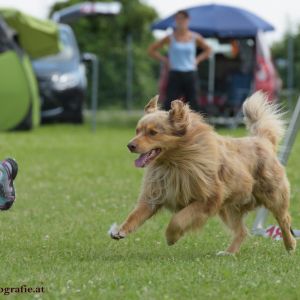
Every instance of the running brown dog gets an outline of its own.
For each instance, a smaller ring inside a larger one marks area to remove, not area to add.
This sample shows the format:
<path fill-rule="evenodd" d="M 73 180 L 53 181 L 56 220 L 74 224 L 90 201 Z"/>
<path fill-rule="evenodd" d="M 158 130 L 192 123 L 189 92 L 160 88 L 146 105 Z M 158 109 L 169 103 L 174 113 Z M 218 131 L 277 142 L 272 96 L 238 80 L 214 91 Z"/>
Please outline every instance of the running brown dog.
<path fill-rule="evenodd" d="M 291 220 L 288 210 L 289 206 L 290 190 L 289 184 L 284 168 L 279 161 L 276 154 L 276 149 L 280 140 L 284 133 L 284 123 L 276 105 L 270 104 L 263 93 L 257 92 L 244 102 L 243 109 L 247 126 L 250 132 L 250 136 L 241 138 L 224 137 L 217 134 L 210 125 L 205 122 L 201 115 L 191 111 L 188 105 L 179 100 L 173 101 L 170 112 L 159 110 L 157 103 L 158 97 L 152 98 L 145 108 L 145 114 L 138 123 L 135 136 L 128 145 L 131 152 L 140 153 L 139 158 L 135 161 L 136 167 L 146 167 L 142 188 L 138 202 L 135 208 L 120 227 L 114 226 L 110 232 L 112 238 L 117 239 L 123 238 L 135 230 L 164 206 L 174 213 L 166 229 L 166 240 L 169 245 L 176 243 L 187 231 L 202 227 L 211 216 L 219 215 L 222 220 L 231 230 L 233 234 L 233 239 L 226 251 L 220 254 L 233 254 L 239 251 L 241 244 L 247 235 L 247 230 L 243 221 L 245 214 L 259 206 L 264 206 L 271 211 L 277 220 L 282 231 L 283 239 L 286 250 L 290 251 L 296 249 L 296 241 L 291 233 Z"/>

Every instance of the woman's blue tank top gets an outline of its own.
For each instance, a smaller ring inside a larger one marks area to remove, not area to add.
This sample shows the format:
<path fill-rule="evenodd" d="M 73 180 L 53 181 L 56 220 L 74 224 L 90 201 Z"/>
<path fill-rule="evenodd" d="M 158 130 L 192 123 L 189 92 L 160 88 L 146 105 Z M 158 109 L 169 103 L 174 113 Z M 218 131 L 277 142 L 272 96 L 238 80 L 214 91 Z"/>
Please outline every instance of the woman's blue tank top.
<path fill-rule="evenodd" d="M 192 38 L 190 41 L 186 42 L 178 42 L 173 34 L 170 37 L 169 55 L 170 69 L 174 71 L 184 71 L 182 72 L 192 71 L 196 70 L 196 45 L 194 33 L 192 36 Z"/>

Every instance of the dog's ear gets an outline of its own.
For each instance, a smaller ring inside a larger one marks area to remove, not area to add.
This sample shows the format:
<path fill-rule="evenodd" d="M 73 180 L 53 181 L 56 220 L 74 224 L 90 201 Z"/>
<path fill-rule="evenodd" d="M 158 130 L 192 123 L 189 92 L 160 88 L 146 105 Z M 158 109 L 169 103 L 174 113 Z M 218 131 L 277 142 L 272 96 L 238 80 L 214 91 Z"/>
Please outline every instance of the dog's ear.
<path fill-rule="evenodd" d="M 159 95 L 157 95 L 151 99 L 145 107 L 144 110 L 146 114 L 154 112 L 159 109 L 158 104 Z"/>
<path fill-rule="evenodd" d="M 188 105 L 184 103 L 180 100 L 175 100 L 171 102 L 171 109 L 169 112 L 169 120 L 171 124 L 174 129 L 174 134 L 177 135 L 181 136 L 185 134 L 186 132 L 187 127 L 189 123 L 189 114 L 190 110 Z"/>

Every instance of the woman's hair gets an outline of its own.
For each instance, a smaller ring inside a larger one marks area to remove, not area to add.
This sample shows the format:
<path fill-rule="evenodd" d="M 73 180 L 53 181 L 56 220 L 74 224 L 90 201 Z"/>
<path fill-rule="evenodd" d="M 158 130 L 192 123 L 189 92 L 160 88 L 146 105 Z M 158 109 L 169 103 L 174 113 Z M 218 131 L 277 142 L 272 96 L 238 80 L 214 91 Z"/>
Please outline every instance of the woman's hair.
<path fill-rule="evenodd" d="M 186 18 L 189 18 L 189 13 L 185 10 L 180 10 L 176 12 L 175 16 L 180 15 L 181 15 Z"/>

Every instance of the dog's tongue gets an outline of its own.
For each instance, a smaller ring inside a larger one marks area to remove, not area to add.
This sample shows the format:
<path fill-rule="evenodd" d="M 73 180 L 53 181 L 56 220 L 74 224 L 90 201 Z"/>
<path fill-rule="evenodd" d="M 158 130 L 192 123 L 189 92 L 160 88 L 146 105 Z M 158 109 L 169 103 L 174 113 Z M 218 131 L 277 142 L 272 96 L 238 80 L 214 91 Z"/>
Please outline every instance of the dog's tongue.
<path fill-rule="evenodd" d="M 135 160 L 135 166 L 139 168 L 143 168 L 145 166 L 146 162 L 147 153 L 145 154 L 141 154 L 138 159 Z"/>

